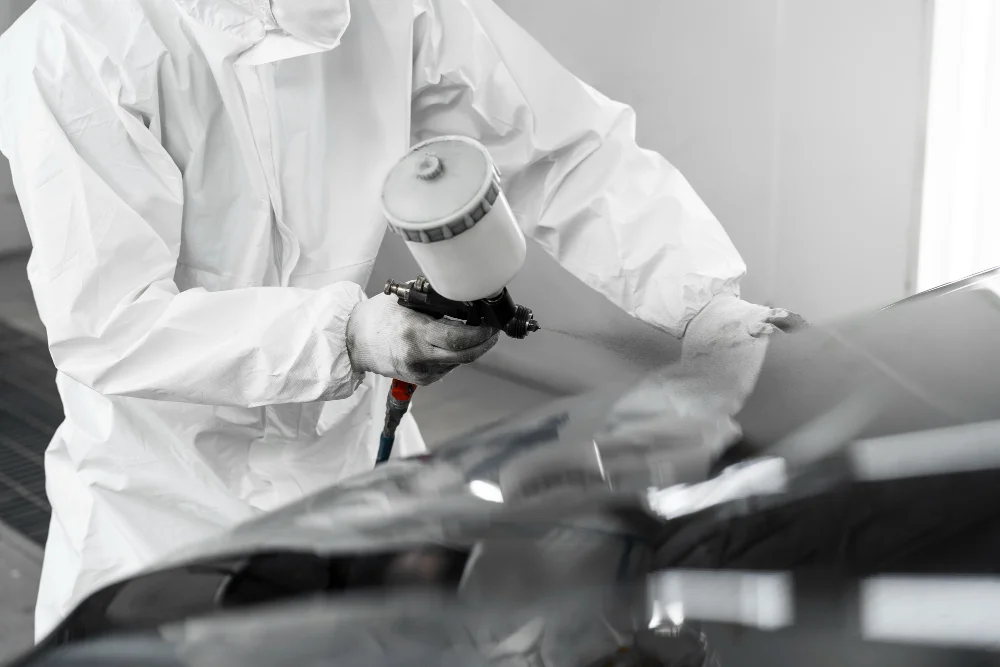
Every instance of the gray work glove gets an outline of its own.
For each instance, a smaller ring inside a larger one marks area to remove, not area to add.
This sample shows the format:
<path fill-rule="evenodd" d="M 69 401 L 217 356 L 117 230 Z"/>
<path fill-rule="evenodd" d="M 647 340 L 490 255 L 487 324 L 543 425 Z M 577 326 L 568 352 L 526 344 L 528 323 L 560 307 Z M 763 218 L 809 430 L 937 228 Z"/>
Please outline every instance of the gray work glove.
<path fill-rule="evenodd" d="M 708 396 L 727 396 L 740 405 L 753 389 L 762 365 L 769 337 L 780 332 L 789 332 L 806 327 L 807 323 L 802 317 L 787 310 L 756 305 L 730 295 L 718 295 L 689 322 L 682 339 L 681 359 L 677 370 L 690 378 L 698 378 L 698 393 Z"/>
<path fill-rule="evenodd" d="M 784 309 L 755 305 L 731 295 L 719 295 L 712 299 L 689 323 L 682 339 L 682 354 L 688 356 L 705 354 L 725 349 L 750 345 L 755 340 L 777 332 L 788 332 L 806 327 L 807 323 L 801 316 Z"/>
<path fill-rule="evenodd" d="M 603 427 L 594 437 L 600 447 L 613 447 L 622 442 L 635 449 L 646 446 L 659 451 L 663 459 L 651 455 L 649 470 L 661 484 L 700 482 L 709 473 L 712 462 L 741 437 L 741 428 L 734 418 L 756 385 L 771 336 L 806 326 L 802 318 L 785 310 L 755 305 L 731 295 L 715 296 L 688 324 L 681 342 L 681 358 L 648 377 L 621 398 L 611 410 Z"/>
<path fill-rule="evenodd" d="M 453 320 L 433 318 L 399 305 L 395 296 L 381 294 L 356 305 L 349 318 L 347 328 L 347 348 L 352 367 L 357 372 L 370 372 L 423 386 L 437 381 L 459 365 L 473 362 L 492 348 L 498 342 L 499 330 L 488 327 L 475 327 Z"/>

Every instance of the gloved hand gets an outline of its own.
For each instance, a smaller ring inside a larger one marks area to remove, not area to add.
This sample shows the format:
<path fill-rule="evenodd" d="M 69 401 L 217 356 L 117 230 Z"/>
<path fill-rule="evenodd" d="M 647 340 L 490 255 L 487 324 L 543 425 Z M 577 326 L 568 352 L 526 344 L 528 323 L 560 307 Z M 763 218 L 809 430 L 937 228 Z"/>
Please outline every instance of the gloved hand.
<path fill-rule="evenodd" d="M 801 316 L 786 310 L 751 304 L 731 295 L 721 295 L 716 297 L 691 320 L 686 329 L 682 341 L 682 356 L 688 357 L 699 356 L 728 348 L 741 347 L 779 331 L 788 332 L 808 326 Z"/>
<path fill-rule="evenodd" d="M 694 410 L 694 406 L 709 405 L 728 414 L 735 414 L 753 389 L 764 360 L 770 336 L 780 332 L 787 332 L 808 326 L 803 318 L 786 310 L 751 304 L 731 295 L 721 295 L 716 297 L 689 322 L 682 339 L 681 357 L 678 362 L 664 370 L 661 378 L 674 401 L 686 411 Z"/>
<path fill-rule="evenodd" d="M 347 328 L 347 349 L 352 366 L 356 372 L 370 372 L 423 386 L 437 381 L 459 365 L 473 362 L 492 348 L 498 342 L 499 330 L 488 327 L 473 327 L 457 321 L 442 318 L 437 320 L 399 305 L 395 296 L 381 294 L 356 305 L 349 318 Z"/>

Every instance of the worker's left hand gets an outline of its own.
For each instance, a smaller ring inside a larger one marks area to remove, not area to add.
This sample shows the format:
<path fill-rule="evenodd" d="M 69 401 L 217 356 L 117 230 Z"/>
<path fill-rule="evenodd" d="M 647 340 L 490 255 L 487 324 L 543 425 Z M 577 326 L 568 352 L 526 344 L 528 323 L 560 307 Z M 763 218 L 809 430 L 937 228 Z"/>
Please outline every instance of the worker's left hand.
<path fill-rule="evenodd" d="M 721 295 L 716 297 L 691 320 L 682 339 L 681 360 L 669 370 L 671 375 L 686 378 L 683 382 L 686 395 L 715 403 L 721 400 L 737 408 L 754 387 L 766 353 L 769 337 L 808 326 L 802 317 L 785 309 L 771 308 L 746 302 L 733 295 Z"/>
<path fill-rule="evenodd" d="M 692 434 L 696 434 L 708 460 L 719 455 L 740 437 L 740 429 L 734 418 L 755 386 L 767 349 L 769 336 L 806 326 L 802 317 L 788 311 L 748 303 L 732 295 L 720 295 L 712 299 L 689 323 L 682 338 L 681 358 L 650 376 L 620 400 L 611 412 L 601 436 L 606 439 L 635 441 L 645 437 L 658 438 L 667 446 L 668 441 L 689 446 Z M 663 441 L 663 433 L 678 433 L 676 440 Z M 678 452 L 679 460 L 697 461 Z"/>
<path fill-rule="evenodd" d="M 780 309 L 770 308 L 760 327 L 754 327 L 754 336 L 768 335 L 779 331 L 787 333 L 808 327 L 808 322 L 800 315 L 784 309 Z"/>
<path fill-rule="evenodd" d="M 748 346 L 777 332 L 789 332 L 806 327 L 807 323 L 802 317 L 785 309 L 767 307 L 750 303 L 731 295 L 718 295 L 689 322 L 682 340 L 682 354 L 687 357 L 696 356 L 729 348 Z"/>

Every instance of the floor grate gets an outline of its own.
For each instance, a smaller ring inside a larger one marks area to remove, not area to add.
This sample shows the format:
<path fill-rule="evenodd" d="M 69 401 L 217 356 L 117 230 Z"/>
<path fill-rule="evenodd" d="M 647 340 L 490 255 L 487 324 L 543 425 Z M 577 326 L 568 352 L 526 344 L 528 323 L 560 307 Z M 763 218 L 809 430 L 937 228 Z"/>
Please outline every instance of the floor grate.
<path fill-rule="evenodd" d="M 43 460 L 45 450 L 53 434 L 61 422 L 63 413 L 55 382 L 56 372 L 44 342 L 0 323 L 0 521 L 23 534 L 40 545 L 44 544 L 48 530 L 50 510 L 45 491 Z"/>

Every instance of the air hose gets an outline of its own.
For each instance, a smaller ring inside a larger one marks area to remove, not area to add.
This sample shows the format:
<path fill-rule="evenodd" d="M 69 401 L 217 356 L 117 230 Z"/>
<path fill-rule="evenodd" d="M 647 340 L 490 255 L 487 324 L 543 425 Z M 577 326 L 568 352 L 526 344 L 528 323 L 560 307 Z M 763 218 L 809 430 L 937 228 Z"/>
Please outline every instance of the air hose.
<path fill-rule="evenodd" d="M 393 379 L 387 401 L 385 424 L 380 439 L 376 461 L 376 465 L 384 463 L 390 458 L 394 442 L 396 429 L 409 408 L 410 401 L 417 386 L 397 379 Z"/>

